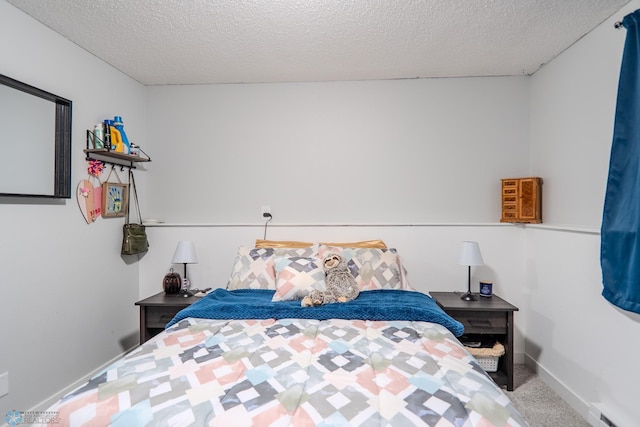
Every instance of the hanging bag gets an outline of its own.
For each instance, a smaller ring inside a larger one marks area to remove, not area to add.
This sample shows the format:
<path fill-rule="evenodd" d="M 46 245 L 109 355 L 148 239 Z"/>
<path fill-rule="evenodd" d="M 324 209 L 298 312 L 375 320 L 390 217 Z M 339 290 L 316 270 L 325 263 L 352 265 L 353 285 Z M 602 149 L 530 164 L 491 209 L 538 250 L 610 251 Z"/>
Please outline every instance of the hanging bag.
<path fill-rule="evenodd" d="M 137 194 L 133 172 L 130 169 L 129 174 L 130 186 L 136 206 L 136 209 L 138 213 L 139 223 L 129 223 L 129 206 L 127 207 L 125 224 L 123 226 L 123 239 L 121 253 L 123 255 L 131 255 L 143 253 L 147 251 L 149 246 L 145 227 L 142 223 L 142 221 Z"/>

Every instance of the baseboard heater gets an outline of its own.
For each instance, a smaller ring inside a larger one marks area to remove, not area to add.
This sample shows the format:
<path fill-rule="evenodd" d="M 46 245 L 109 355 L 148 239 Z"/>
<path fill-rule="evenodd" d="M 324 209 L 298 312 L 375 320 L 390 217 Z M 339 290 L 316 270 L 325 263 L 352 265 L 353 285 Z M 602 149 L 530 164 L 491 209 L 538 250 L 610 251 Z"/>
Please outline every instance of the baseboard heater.
<path fill-rule="evenodd" d="M 605 415 L 605 411 L 603 406 L 599 403 L 592 403 L 589 410 L 588 417 L 588 421 L 591 426 L 596 427 L 619 427 L 614 422 Z"/>

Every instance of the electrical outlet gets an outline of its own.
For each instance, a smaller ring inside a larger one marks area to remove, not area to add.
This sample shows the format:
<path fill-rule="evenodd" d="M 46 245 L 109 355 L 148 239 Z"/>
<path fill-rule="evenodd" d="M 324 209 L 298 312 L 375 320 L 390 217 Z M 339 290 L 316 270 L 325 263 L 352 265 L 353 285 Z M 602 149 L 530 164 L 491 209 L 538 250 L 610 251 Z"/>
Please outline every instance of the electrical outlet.
<path fill-rule="evenodd" d="M 8 394 L 9 392 L 9 385 L 8 372 L 3 372 L 5 373 L 0 374 L 0 397 L 1 397 Z"/>
<path fill-rule="evenodd" d="M 271 215 L 271 207 L 269 206 L 262 206 L 261 211 L 261 217 L 264 217 L 265 214 L 267 214 Z"/>

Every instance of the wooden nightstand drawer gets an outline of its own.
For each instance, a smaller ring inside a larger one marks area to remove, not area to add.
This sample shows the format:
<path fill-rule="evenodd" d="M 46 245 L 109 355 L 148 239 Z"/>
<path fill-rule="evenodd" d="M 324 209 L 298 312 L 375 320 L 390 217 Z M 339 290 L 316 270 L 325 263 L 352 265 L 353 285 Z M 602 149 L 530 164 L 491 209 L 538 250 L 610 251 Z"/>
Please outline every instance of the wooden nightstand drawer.
<path fill-rule="evenodd" d="M 446 310 L 448 314 L 463 324 L 465 332 L 465 334 L 503 334 L 507 332 L 507 318 L 505 314 L 500 312 L 475 312 L 451 310 Z"/>
<path fill-rule="evenodd" d="M 168 295 L 162 292 L 135 303 L 140 307 L 140 342 L 141 344 L 163 331 L 167 323 L 169 323 L 179 311 L 200 299 L 194 296 L 188 297 L 184 297 L 181 295 Z"/>
<path fill-rule="evenodd" d="M 158 328 L 164 328 L 166 324 L 170 322 L 173 318 L 181 309 L 180 307 L 147 307 L 146 319 L 146 323 L 147 327 Z"/>

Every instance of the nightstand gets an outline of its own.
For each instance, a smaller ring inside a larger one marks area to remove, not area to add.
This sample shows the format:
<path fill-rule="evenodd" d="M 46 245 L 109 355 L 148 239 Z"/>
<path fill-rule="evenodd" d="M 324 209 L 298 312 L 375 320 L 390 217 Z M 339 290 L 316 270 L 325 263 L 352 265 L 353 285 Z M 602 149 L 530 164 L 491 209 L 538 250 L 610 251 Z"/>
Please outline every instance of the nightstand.
<path fill-rule="evenodd" d="M 201 299 L 193 296 L 189 297 L 185 297 L 181 294 L 167 294 L 162 292 L 137 302 L 134 304 L 140 306 L 140 345 L 164 330 L 166 324 L 170 322 L 177 313 L 184 308 Z"/>
<path fill-rule="evenodd" d="M 488 373 L 499 386 L 506 385 L 508 391 L 512 391 L 514 387 L 513 374 L 513 354 L 514 312 L 519 309 L 496 295 L 489 297 L 479 297 L 477 301 L 466 301 L 459 298 L 463 293 L 449 292 L 429 292 L 430 295 L 446 313 L 463 324 L 465 335 L 485 335 L 489 334 L 495 336 L 497 340 L 505 346 L 505 354 L 499 359 L 497 372 Z"/>

